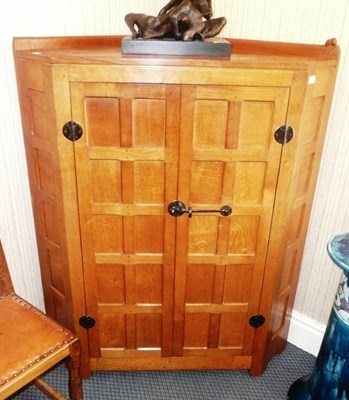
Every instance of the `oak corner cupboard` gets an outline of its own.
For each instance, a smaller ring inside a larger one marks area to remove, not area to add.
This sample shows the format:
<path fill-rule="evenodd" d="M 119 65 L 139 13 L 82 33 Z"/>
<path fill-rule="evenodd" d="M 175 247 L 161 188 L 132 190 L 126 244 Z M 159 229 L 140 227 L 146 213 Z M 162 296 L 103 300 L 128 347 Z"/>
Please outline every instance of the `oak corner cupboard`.
<path fill-rule="evenodd" d="M 228 58 L 124 56 L 120 52 L 121 36 L 86 37 L 14 38 L 14 49 L 18 87 L 46 309 L 48 314 L 77 333 L 82 342 L 82 374 L 87 377 L 92 370 L 207 369 L 248 369 L 253 376 L 262 373 L 270 356 L 284 349 L 296 287 L 339 58 L 339 50 L 334 39 L 323 45 L 313 45 L 237 40 L 232 40 L 233 54 Z"/>

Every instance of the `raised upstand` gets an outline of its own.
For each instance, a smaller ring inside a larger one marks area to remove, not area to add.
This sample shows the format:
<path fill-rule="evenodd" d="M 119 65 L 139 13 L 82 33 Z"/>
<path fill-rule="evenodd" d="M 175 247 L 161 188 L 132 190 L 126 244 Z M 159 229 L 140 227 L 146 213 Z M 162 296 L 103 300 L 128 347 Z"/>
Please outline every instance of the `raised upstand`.
<path fill-rule="evenodd" d="M 340 284 L 338 290 L 325 334 L 315 366 L 313 373 L 294 382 L 289 391 L 288 395 L 290 400 L 349 400 L 349 233 L 344 234 L 335 236 L 328 244 L 328 252 L 331 258 L 344 272 L 344 279 Z"/>

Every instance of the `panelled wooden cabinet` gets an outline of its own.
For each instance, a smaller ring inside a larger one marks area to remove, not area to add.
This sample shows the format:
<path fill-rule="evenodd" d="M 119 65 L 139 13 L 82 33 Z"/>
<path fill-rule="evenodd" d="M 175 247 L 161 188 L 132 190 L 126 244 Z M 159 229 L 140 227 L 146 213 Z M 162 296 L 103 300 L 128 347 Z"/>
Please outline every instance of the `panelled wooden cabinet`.
<path fill-rule="evenodd" d="M 323 46 L 232 40 L 233 52 L 229 59 L 210 59 L 190 57 L 123 56 L 120 50 L 121 37 L 66 37 L 62 38 L 15 38 L 14 47 L 20 102 L 45 300 L 48 314 L 75 331 L 82 341 L 82 374 L 88 377 L 90 370 L 246 368 L 253 376 L 262 373 L 269 358 L 284 347 L 293 303 L 340 52 L 333 39 Z"/>

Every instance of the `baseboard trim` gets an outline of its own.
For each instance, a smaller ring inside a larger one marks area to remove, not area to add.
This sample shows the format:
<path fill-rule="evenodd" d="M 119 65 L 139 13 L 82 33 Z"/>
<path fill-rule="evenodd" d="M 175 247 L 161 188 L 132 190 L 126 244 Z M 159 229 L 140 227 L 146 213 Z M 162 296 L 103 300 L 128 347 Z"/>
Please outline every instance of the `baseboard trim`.
<path fill-rule="evenodd" d="M 292 313 L 287 341 L 294 345 L 311 354 L 317 356 L 320 349 L 323 337 L 326 329 L 326 325 L 324 325 L 294 310 Z"/>

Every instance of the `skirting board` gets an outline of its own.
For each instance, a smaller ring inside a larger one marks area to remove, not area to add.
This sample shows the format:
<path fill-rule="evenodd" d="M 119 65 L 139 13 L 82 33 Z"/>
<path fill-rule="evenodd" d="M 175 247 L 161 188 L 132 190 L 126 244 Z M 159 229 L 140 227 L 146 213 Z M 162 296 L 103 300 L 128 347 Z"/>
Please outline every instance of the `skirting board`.
<path fill-rule="evenodd" d="M 322 324 L 296 311 L 293 311 L 291 316 L 290 327 L 288 336 L 287 341 L 301 349 L 315 356 L 317 356 L 320 349 L 323 337 L 327 326 Z"/>

